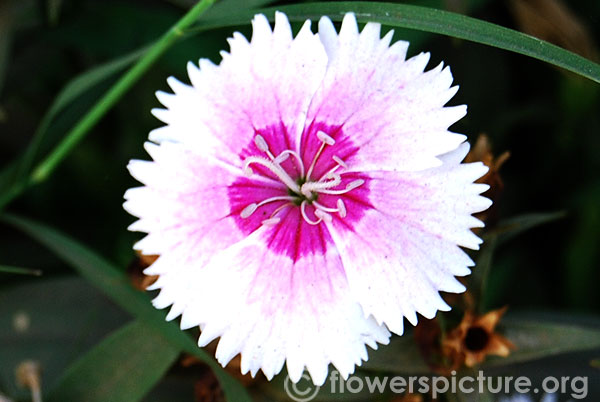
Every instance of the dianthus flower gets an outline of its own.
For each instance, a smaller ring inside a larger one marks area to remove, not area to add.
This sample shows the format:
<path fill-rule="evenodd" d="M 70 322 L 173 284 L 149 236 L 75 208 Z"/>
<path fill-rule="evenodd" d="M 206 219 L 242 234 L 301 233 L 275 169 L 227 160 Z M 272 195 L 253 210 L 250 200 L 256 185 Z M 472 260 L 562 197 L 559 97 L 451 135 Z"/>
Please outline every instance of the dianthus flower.
<path fill-rule="evenodd" d="M 200 347 L 220 337 L 215 357 L 224 365 L 241 353 L 241 372 L 255 374 L 261 369 L 269 380 L 286 365 L 291 380 L 298 381 L 306 368 L 316 384 L 324 383 L 331 362 L 345 378 L 368 356 L 366 347 L 389 342 L 390 331 L 402 335 L 404 318 L 415 325 L 418 313 L 431 319 L 438 310 L 450 310 L 437 292 L 460 292 L 465 289 L 454 277 L 468 274 L 473 263 L 459 246 L 477 249 L 481 241 L 469 228 L 483 226 L 472 214 L 487 209 L 491 202 L 480 195 L 488 186 L 472 183 L 488 170 L 482 163 L 460 164 L 469 148 L 464 135 L 449 132 L 448 127 L 466 114 L 466 106 L 443 107 L 456 92 L 449 69 L 441 65 L 424 73 L 430 55 L 423 53 L 406 60 L 407 42 L 391 43 L 393 32 L 380 36 L 380 24 L 368 23 L 360 33 L 354 14 L 345 15 L 339 35 L 328 17 L 320 19 L 317 33 L 313 33 L 307 20 L 295 38 L 285 14 L 276 13 L 273 31 L 264 15 L 254 17 L 251 42 L 236 32 L 218 66 L 205 59 L 187 65 L 191 87 L 171 77 L 167 80 L 174 94 L 156 93 L 165 108 L 152 111 L 166 125 L 151 132 L 145 148 L 154 161 L 130 161 L 129 172 L 145 186 L 128 190 L 124 208 L 139 219 L 129 229 L 148 233 L 135 247 L 144 254 L 161 255 L 144 273 L 160 277 L 150 288 L 161 290 L 153 302 L 157 308 L 171 307 L 167 320 L 181 316 L 181 328 L 201 328 Z"/>

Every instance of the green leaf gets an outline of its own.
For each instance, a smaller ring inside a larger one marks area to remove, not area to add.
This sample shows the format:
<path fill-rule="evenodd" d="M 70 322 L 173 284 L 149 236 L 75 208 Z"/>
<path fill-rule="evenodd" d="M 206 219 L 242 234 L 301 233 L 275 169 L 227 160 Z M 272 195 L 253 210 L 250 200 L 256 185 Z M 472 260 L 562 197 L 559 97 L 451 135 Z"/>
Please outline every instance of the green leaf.
<path fill-rule="evenodd" d="M 0 273 L 5 273 L 18 274 L 29 275 L 40 276 L 42 275 L 42 271 L 37 269 L 33 269 L 20 267 L 1 265 L 0 266 Z"/>
<path fill-rule="evenodd" d="M 6 1 L 4 2 L 0 2 L 0 95 L 2 92 L 3 86 L 9 63 L 11 60 L 10 55 L 10 51 L 13 35 L 13 28 L 15 16 L 14 9 L 14 5 L 15 1 Z"/>
<path fill-rule="evenodd" d="M 175 322 L 166 322 L 164 313 L 155 309 L 151 304 L 147 294 L 136 290 L 132 287 L 124 273 L 105 260 L 74 240 L 53 229 L 38 223 L 12 215 L 4 214 L 0 219 L 20 229 L 44 245 L 69 264 L 81 275 L 102 291 L 117 304 L 136 317 L 145 321 L 159 330 L 165 338 L 181 350 L 194 355 L 211 367 L 220 382 L 228 400 L 238 402 L 251 400 L 247 392 L 240 383 L 225 372 L 219 364 L 203 350 L 198 347 L 188 334 L 179 329 Z"/>
<path fill-rule="evenodd" d="M 355 2 L 325 2 L 297 4 L 260 10 L 264 14 L 272 17 L 276 9 L 285 13 L 291 21 L 317 20 L 325 14 L 335 21 L 341 21 L 345 13 L 354 12 L 359 22 L 375 21 L 389 26 L 420 30 L 445 35 L 491 46 L 532 57 L 568 70 L 594 81 L 600 83 L 600 65 L 564 49 L 528 35 L 484 21 L 458 14 L 437 9 L 403 4 L 359 1 Z M 192 30 L 199 31 L 219 27 L 241 25 L 249 22 L 255 11 L 242 10 L 227 17 L 200 22 Z"/>
<path fill-rule="evenodd" d="M 577 325 L 538 321 L 530 319 L 517 319 L 508 317 L 502 321 L 503 335 L 515 345 L 516 349 L 506 358 L 491 358 L 484 363 L 483 367 L 491 367 L 500 366 L 539 359 L 544 357 L 600 347 L 600 330 Z"/>
<path fill-rule="evenodd" d="M 495 236 L 500 244 L 511 239 L 517 235 L 532 228 L 561 219 L 567 216 L 566 212 L 562 211 L 556 211 L 558 212 L 544 213 L 534 213 L 522 215 L 502 221 L 495 227 L 484 235 L 484 241 Z"/>
<path fill-rule="evenodd" d="M 130 316 L 114 304 L 82 278 L 74 276 L 57 278 L 47 277 L 35 280 L 29 280 L 10 286 L 3 286 L 0 295 L 0 383 L 3 391 L 13 400 L 30 401 L 30 395 L 28 390 L 18 386 L 14 380 L 14 368 L 24 360 L 35 359 L 43 368 L 43 392 L 52 388 L 65 370 L 77 358 L 97 344 L 108 334 L 131 320 Z"/>
<path fill-rule="evenodd" d="M 142 321 L 135 321 L 121 328 L 114 332 L 95 347 L 70 366 L 66 371 L 56 387 L 52 390 L 47 398 L 48 401 L 65 402 L 133 402 L 141 400 L 146 393 L 157 383 L 179 355 L 179 349 L 165 339 L 160 332 L 153 327 Z"/>
<path fill-rule="evenodd" d="M 214 5 L 211 9 L 206 12 L 202 19 L 209 19 L 214 18 L 225 17 L 243 9 L 248 10 L 252 10 L 257 8 L 262 7 L 274 2 L 274 0 L 222 0 Z"/>
<path fill-rule="evenodd" d="M 485 312 L 486 302 L 486 293 L 489 275 L 491 268 L 494 254 L 498 244 L 498 235 L 494 235 L 486 238 L 485 242 L 477 254 L 476 264 L 472 271 L 472 275 L 468 278 L 469 284 L 469 288 L 477 304 L 480 313 Z"/>
<path fill-rule="evenodd" d="M 55 26 L 58 22 L 63 0 L 46 0 L 46 12 L 49 25 Z"/>
<path fill-rule="evenodd" d="M 369 359 L 361 366 L 361 370 L 370 371 L 386 372 L 404 374 L 427 374 L 431 373 L 431 369 L 426 364 L 411 333 L 407 333 L 402 336 L 393 336 L 390 341 L 389 345 L 383 345 L 377 350 L 369 350 Z"/>
<path fill-rule="evenodd" d="M 24 180 L 24 177 L 28 174 L 40 146 L 50 125 L 56 116 L 80 97 L 97 85 L 113 76 L 138 59 L 143 53 L 147 51 L 147 46 L 111 61 L 98 66 L 79 75 L 71 80 L 67 84 L 56 97 L 54 101 L 42 119 L 36 131 L 32 140 L 24 154 L 17 163 L 17 171 L 12 182 Z M 9 175 L 10 165 L 0 175 Z M 0 190 L 2 186 L 9 183 L 0 182 Z"/>
<path fill-rule="evenodd" d="M 484 243 L 481 249 L 477 254 L 476 265 L 473 270 L 473 273 L 469 279 L 469 290 L 471 291 L 481 313 L 487 309 L 487 298 L 488 280 L 493 260 L 493 256 L 498 246 L 527 230 L 531 229 L 537 226 L 555 221 L 567 215 L 563 211 L 548 213 L 537 213 L 527 214 L 508 219 L 499 223 L 495 228 L 487 232 L 483 235 Z"/>
<path fill-rule="evenodd" d="M 45 180 L 73 149 L 98 122 L 163 54 L 184 35 L 184 30 L 194 23 L 205 11 L 211 7 L 215 0 L 200 0 L 180 19 L 154 43 L 144 53 L 139 59 L 95 104 L 75 125 L 64 137 L 60 143 L 53 149 L 47 157 L 40 162 L 29 176 L 24 179 L 23 174 L 29 174 L 29 168 L 39 145 L 37 138 L 32 141 L 32 145 L 26 154 L 22 165 L 17 176 L 17 181 L 6 191 L 0 194 L 0 210 L 20 194 L 29 186 Z"/>

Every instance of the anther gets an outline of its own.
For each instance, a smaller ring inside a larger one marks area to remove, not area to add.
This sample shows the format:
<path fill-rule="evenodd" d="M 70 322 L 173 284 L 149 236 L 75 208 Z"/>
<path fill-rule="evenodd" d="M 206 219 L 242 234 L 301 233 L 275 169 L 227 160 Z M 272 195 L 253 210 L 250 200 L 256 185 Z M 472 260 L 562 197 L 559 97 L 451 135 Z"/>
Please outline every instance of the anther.
<path fill-rule="evenodd" d="M 281 218 L 277 217 L 272 218 L 266 219 L 262 221 L 262 225 L 267 226 L 273 226 L 277 224 L 281 221 Z"/>
<path fill-rule="evenodd" d="M 328 213 L 320 209 L 315 209 L 314 213 L 315 215 L 316 216 L 322 220 L 328 223 L 332 222 L 332 216 Z"/>
<path fill-rule="evenodd" d="M 348 166 L 342 159 L 335 155 L 333 155 L 332 158 L 338 165 L 345 169 L 348 169 Z"/>
<path fill-rule="evenodd" d="M 347 211 L 344 203 L 342 199 L 340 198 L 338 198 L 337 203 L 336 201 L 339 216 L 342 218 L 345 218 L 347 214 Z"/>
<path fill-rule="evenodd" d="M 344 194 L 364 184 L 364 180 L 360 179 L 357 179 L 347 184 L 345 189 L 341 190 L 331 190 L 328 188 L 319 188 L 317 191 L 321 193 L 333 195 L 339 195 Z"/>
<path fill-rule="evenodd" d="M 243 209 L 240 215 L 243 219 L 247 218 L 253 214 L 256 210 L 258 208 L 258 204 L 254 203 L 251 203 Z"/>
<path fill-rule="evenodd" d="M 349 183 L 346 187 L 346 191 L 350 191 L 362 185 L 365 181 L 362 179 L 358 179 Z"/>
<path fill-rule="evenodd" d="M 317 133 L 317 137 L 324 143 L 331 146 L 335 144 L 335 140 L 324 132 L 322 131 L 318 131 Z"/>
<path fill-rule="evenodd" d="M 265 140 L 261 135 L 256 135 L 254 139 L 256 145 L 259 150 L 263 152 L 267 152 L 269 149 L 268 145 Z"/>
<path fill-rule="evenodd" d="M 285 161 L 289 158 L 289 153 L 283 153 L 279 155 L 272 161 L 276 164 L 280 164 Z"/>

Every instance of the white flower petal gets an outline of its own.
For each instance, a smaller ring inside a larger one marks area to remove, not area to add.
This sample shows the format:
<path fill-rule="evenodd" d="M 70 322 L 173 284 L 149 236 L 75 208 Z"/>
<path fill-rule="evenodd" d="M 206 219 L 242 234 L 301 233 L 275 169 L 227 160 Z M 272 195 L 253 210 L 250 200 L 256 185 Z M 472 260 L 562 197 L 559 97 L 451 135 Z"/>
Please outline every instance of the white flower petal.
<path fill-rule="evenodd" d="M 449 69 L 439 68 L 423 72 L 429 60 L 429 53 L 422 53 L 405 61 L 407 42 L 397 42 L 389 48 L 390 34 L 380 40 L 378 24 L 368 23 L 360 34 L 353 14 L 346 14 L 338 37 L 330 21 L 325 17 L 319 22 L 319 34 L 329 57 L 328 69 L 322 84 L 315 95 L 308 113 L 308 121 L 325 121 L 328 125 L 342 126 L 344 131 L 360 149 L 348 162 L 354 170 L 364 171 L 385 169 L 418 170 L 441 165 L 438 156 L 454 149 L 467 138 L 463 135 L 449 132 L 447 128 L 466 114 L 466 106 L 443 108 L 444 104 L 455 94 L 457 88 L 451 88 L 452 76 Z"/>
<path fill-rule="evenodd" d="M 289 143 L 296 144 L 303 129 L 308 106 L 324 75 L 327 63 L 326 53 L 317 35 L 312 33 L 309 20 L 294 39 L 286 16 L 278 11 L 273 32 L 265 16 L 259 15 L 254 17 L 252 38 L 249 43 L 244 36 L 236 32 L 229 42 L 231 52 L 223 54 L 223 59 L 218 67 L 205 60 L 200 60 L 200 69 L 190 62 L 187 69 L 193 86 L 186 85 L 171 76 L 167 82 L 175 94 L 170 96 L 160 91 L 156 95 L 167 109 L 154 109 L 153 114 L 168 125 L 150 132 L 150 140 L 159 143 L 166 141 L 182 142 L 207 155 L 234 163 L 240 164 L 238 154 L 251 142 L 256 130 L 284 124 L 289 135 Z"/>
<path fill-rule="evenodd" d="M 427 318 L 433 318 L 438 310 L 446 311 L 450 308 L 439 296 L 439 291 L 462 292 L 465 288 L 454 277 L 468 274 L 473 262 L 457 245 L 478 249 L 481 240 L 469 229 L 482 224 L 470 215 L 485 210 L 492 202 L 478 194 L 481 188 L 471 183 L 488 170 L 479 163 L 471 164 L 459 164 L 469 148 L 467 143 L 455 151 L 440 158 L 445 162 L 442 166 L 419 172 L 370 172 L 369 198 L 375 209 L 365 211 L 365 215 L 350 231 L 336 224 L 327 225 L 338 248 L 351 289 L 367 314 L 371 314 L 381 323 L 385 323 L 391 331 L 399 334 L 403 332 L 403 316 L 416 325 L 417 312 Z"/>
<path fill-rule="evenodd" d="M 155 299 L 155 303 L 163 307 L 168 299 L 176 303 L 182 302 L 183 315 L 182 323 L 200 325 L 202 333 L 198 344 L 205 345 L 220 336 L 216 357 L 224 366 L 240 352 L 242 357 L 242 372 L 255 374 L 260 368 L 269 379 L 279 372 L 286 360 L 289 374 L 294 381 L 298 381 L 306 367 L 316 385 L 324 383 L 330 362 L 346 377 L 367 357 L 365 344 L 388 343 L 389 333 L 386 328 L 377 324 L 372 318 L 365 318 L 360 307 L 352 298 L 336 254 L 304 256 L 294 263 L 289 257 L 272 252 L 264 247 L 263 227 L 239 243 L 214 256 L 206 266 L 192 266 L 182 269 L 190 274 L 184 275 L 179 272 L 164 274 L 160 295 Z M 159 259 L 171 259 L 168 254 Z"/>

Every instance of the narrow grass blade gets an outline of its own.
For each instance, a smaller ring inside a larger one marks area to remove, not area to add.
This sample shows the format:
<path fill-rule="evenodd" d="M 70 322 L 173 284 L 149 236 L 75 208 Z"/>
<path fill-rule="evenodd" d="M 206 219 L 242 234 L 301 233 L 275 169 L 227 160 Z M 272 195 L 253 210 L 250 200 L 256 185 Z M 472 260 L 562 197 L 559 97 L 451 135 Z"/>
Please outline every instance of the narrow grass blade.
<path fill-rule="evenodd" d="M 0 273 L 18 274 L 27 275 L 40 276 L 42 275 L 42 271 L 37 269 L 26 268 L 20 267 L 1 265 L 0 266 Z"/>
<path fill-rule="evenodd" d="M 435 33 L 479 43 L 532 57 L 565 69 L 594 81 L 600 83 L 600 65 L 571 52 L 526 34 L 491 23 L 463 15 L 427 7 L 382 2 L 350 1 L 345 2 L 322 2 L 295 4 L 259 10 L 271 19 L 276 10 L 286 13 L 291 21 L 302 21 L 309 19 L 316 21 L 325 14 L 335 21 L 341 21 L 346 12 L 354 12 L 359 22 L 379 22 L 385 25 L 419 30 Z M 208 29 L 246 24 L 257 11 L 242 10 L 224 18 L 202 21 L 192 28 L 194 32 Z"/>

